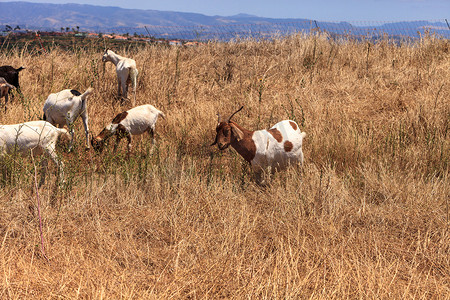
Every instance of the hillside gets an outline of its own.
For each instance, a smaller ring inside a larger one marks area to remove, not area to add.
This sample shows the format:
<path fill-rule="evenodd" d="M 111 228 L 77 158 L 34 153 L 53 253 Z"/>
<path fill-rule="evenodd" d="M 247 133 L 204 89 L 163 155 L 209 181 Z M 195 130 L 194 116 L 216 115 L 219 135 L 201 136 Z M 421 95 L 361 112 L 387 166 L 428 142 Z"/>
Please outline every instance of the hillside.
<path fill-rule="evenodd" d="M 151 10 L 127 9 L 116 7 L 70 4 L 43 4 L 24 2 L 0 2 L 0 25 L 43 30 L 59 30 L 63 28 L 79 28 L 83 31 L 92 31 L 124 33 L 131 33 L 147 34 L 143 27 L 149 25 L 150 34 L 158 37 L 194 39 L 200 34 L 206 39 L 227 39 L 238 36 L 246 36 L 253 37 L 261 32 L 261 36 L 268 36 L 280 33 L 287 34 L 302 31 L 308 31 L 317 27 L 323 30 L 341 35 L 353 34 L 366 37 L 369 33 L 382 36 L 386 33 L 390 35 L 403 36 L 418 36 L 418 32 L 423 33 L 428 30 L 450 38 L 450 31 L 444 20 L 430 21 L 394 22 L 349 22 L 340 22 L 314 21 L 300 18 L 296 19 L 279 19 L 265 18 L 244 14 L 240 14 L 233 16 L 208 16 L 201 14 Z M 170 26 L 179 28 L 162 29 L 158 26 Z M 216 26 L 216 28 L 201 28 L 201 26 Z"/>
<path fill-rule="evenodd" d="M 219 16 L 208 16 L 200 14 L 151 10 L 125 9 L 117 7 L 112 7 L 76 4 L 46 4 L 23 2 L 0 2 L 0 18 L 2 24 L 10 24 L 17 25 L 24 24 L 31 26 L 45 28 L 54 28 L 79 26 L 84 29 L 106 29 L 120 27 L 140 27 L 144 25 L 177 26 L 208 25 L 220 25 L 238 23 L 251 23 L 272 22 L 281 21 L 278 19 L 261 18 L 244 14 L 229 17 Z"/>

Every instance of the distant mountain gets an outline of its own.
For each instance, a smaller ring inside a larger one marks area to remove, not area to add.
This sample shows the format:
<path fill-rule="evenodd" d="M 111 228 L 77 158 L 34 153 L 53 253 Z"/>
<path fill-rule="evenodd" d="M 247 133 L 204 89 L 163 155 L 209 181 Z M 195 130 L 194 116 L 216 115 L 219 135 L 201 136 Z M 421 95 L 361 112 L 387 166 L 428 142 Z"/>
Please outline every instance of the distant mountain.
<path fill-rule="evenodd" d="M 231 39 L 237 36 L 256 37 L 264 37 L 279 33 L 284 35 L 302 31 L 307 32 L 316 28 L 337 36 L 346 35 L 369 36 L 377 39 L 385 33 L 395 36 L 418 36 L 418 32 L 422 34 L 429 29 L 450 39 L 450 31 L 444 20 L 436 22 L 423 21 L 382 23 L 366 22 L 355 23 L 341 22 L 322 22 L 305 19 L 281 19 L 267 18 L 244 14 L 240 14 L 233 16 L 207 16 L 202 14 L 151 10 L 127 9 L 122 8 L 75 4 L 48 4 L 24 2 L 0 2 L 0 25 L 8 25 L 15 29 L 18 24 L 22 29 L 54 30 L 58 31 L 62 28 L 77 28 L 81 31 L 91 31 L 104 32 L 149 34 L 156 37 L 169 38 L 202 39 Z M 144 26 L 148 27 L 148 31 Z"/>
<path fill-rule="evenodd" d="M 109 7 L 89 5 L 73 4 L 48 4 L 24 2 L 0 2 L 0 24 L 13 26 L 24 24 L 28 27 L 47 28 L 59 29 L 62 27 L 73 27 L 78 26 L 83 30 L 107 30 L 112 28 L 125 27 L 141 27 L 145 25 L 164 26 L 185 26 L 208 25 L 222 25 L 240 23 L 244 22 L 251 23 L 270 23 L 280 21 L 280 19 L 276 19 L 262 18 L 245 14 L 227 17 L 221 16 L 208 16 L 201 14 L 151 10 L 127 9 L 116 7 Z"/>

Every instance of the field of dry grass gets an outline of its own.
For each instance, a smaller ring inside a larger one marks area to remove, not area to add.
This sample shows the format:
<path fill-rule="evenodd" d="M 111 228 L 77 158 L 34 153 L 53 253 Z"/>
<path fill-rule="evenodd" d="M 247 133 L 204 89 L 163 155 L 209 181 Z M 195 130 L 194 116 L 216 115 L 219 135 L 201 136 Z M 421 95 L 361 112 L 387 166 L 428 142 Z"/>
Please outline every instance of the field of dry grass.
<path fill-rule="evenodd" d="M 429 37 L 414 44 L 393 45 L 387 41 L 376 43 L 329 40 L 322 36 L 298 36 L 273 41 L 242 41 L 224 44 L 213 43 L 192 48 L 147 47 L 114 49 L 118 54 L 135 58 L 140 72 L 137 96 L 138 104 L 151 103 L 166 114 L 166 120 L 158 120 L 155 149 L 151 154 L 148 136 L 135 138 L 132 156 L 127 160 L 124 144 L 116 154 L 110 149 L 101 155 L 85 151 L 81 120 L 76 124 L 77 146 L 73 153 L 60 153 L 66 166 L 67 184 L 58 185 L 54 172 L 39 191 L 46 259 L 41 252 L 36 193 L 33 189 L 34 171 L 31 158 L 1 157 L 0 200 L 0 298 L 32 298 L 157 299 L 178 298 L 201 299 L 234 298 L 268 299 L 415 298 L 449 299 L 450 295 L 449 169 L 450 151 L 449 127 L 450 113 L 450 42 Z M 120 106 L 115 98 L 116 78 L 113 65 L 100 63 L 102 52 L 93 46 L 66 52 L 55 48 L 46 54 L 15 50 L 0 53 L 0 65 L 25 66 L 20 78 L 24 97 L 17 97 L 6 113 L 0 112 L 0 124 L 11 124 L 41 118 L 44 101 L 50 93 L 69 88 L 83 92 L 90 85 L 96 90 L 88 101 L 91 130 L 96 134 L 118 113 L 129 107 Z M 227 115 L 241 106 L 245 109 L 235 116 L 234 120 L 248 129 L 267 128 L 283 119 L 294 119 L 308 135 L 304 141 L 305 165 L 275 175 L 267 187 L 255 185 L 250 168 L 232 148 L 223 152 L 209 146 L 215 137 L 216 113 Z"/>

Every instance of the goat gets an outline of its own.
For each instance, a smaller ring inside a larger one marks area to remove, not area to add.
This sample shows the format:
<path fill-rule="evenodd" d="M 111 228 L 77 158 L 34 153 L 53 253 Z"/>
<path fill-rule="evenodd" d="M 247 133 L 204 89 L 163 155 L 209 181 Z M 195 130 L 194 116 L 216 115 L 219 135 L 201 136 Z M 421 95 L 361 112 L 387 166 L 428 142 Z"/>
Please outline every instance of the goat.
<path fill-rule="evenodd" d="M 90 147 L 89 138 L 88 116 L 87 107 L 87 97 L 93 92 L 93 88 L 89 88 L 82 94 L 76 90 L 65 89 L 57 93 L 50 94 L 44 104 L 43 110 L 44 112 L 43 119 L 49 122 L 53 125 L 61 127 L 67 124 L 71 137 L 71 142 L 69 148 L 72 151 L 74 132 L 74 123 L 79 116 L 81 116 L 85 132 L 87 149 Z"/>
<path fill-rule="evenodd" d="M 116 134 L 116 142 L 114 148 L 114 152 L 116 151 L 121 138 L 126 137 L 128 142 L 127 147 L 127 155 L 129 155 L 131 151 L 131 143 L 132 135 L 140 135 L 148 131 L 152 139 L 152 146 L 155 143 L 154 138 L 155 125 L 159 116 L 166 118 L 164 114 L 153 106 L 148 104 L 144 105 L 138 106 L 117 115 L 115 117 L 110 124 L 105 127 L 97 136 L 91 138 L 91 143 L 94 149 L 99 152 L 102 152 L 106 141 L 112 136 Z"/>
<path fill-rule="evenodd" d="M 268 171 L 273 174 L 276 171 L 282 170 L 292 164 L 303 164 L 303 160 L 302 143 L 307 133 L 301 131 L 297 123 L 291 120 L 285 120 L 276 124 L 268 130 L 263 130 L 251 131 L 244 128 L 230 119 L 243 108 L 243 106 L 231 115 L 226 121 L 222 121 L 219 114 L 218 123 L 216 129 L 216 136 L 215 140 L 211 145 L 218 145 L 219 150 L 224 150 L 231 145 L 246 161 L 250 163 L 257 179 L 258 183 L 261 183 L 261 176 L 263 172 Z"/>
<path fill-rule="evenodd" d="M 21 94 L 21 91 L 19 83 L 19 72 L 26 68 L 22 67 L 20 67 L 17 69 L 11 66 L 0 66 L 0 77 L 2 77 L 10 84 L 16 87 L 17 91 L 17 92 Z"/>
<path fill-rule="evenodd" d="M 122 100 L 127 99 L 128 91 L 128 85 L 131 81 L 133 88 L 134 94 L 133 107 L 136 103 L 136 90 L 138 71 L 136 67 L 136 61 L 130 58 L 126 58 L 116 54 L 112 50 L 106 49 L 102 57 L 102 61 L 105 63 L 109 61 L 113 63 L 116 67 L 116 71 L 118 79 L 118 97 L 122 99 Z"/>
<path fill-rule="evenodd" d="M 33 155 L 39 155 L 44 152 L 51 158 L 58 168 L 60 179 L 64 180 L 64 167 L 63 163 L 56 154 L 56 144 L 63 138 L 71 139 L 66 129 L 58 129 L 48 122 L 44 121 L 33 121 L 23 123 L 10 125 L 0 125 L 0 154 L 9 154 L 18 153 L 25 157 L 31 150 Z M 47 168 L 47 159 L 43 159 L 41 165 L 43 170 L 40 182 L 39 187 L 45 182 L 45 175 Z"/>
<path fill-rule="evenodd" d="M 9 92 L 10 90 L 15 88 L 14 86 L 10 84 L 2 77 L 0 77 L 0 98 L 5 98 L 5 114 L 7 110 L 7 105 L 9 96 Z"/>

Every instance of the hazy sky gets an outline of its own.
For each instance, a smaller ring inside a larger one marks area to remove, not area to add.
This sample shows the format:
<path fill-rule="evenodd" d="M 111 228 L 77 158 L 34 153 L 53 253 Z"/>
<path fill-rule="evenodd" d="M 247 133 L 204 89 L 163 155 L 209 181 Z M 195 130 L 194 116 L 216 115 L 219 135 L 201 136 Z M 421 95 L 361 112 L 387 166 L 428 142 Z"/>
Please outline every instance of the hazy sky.
<path fill-rule="evenodd" d="M 327 21 L 389 21 L 432 20 L 450 18 L 450 0 L 310 0 L 306 1 L 296 0 L 196 0 L 71 0 L 23 0 L 29 2 L 52 3 L 74 3 L 107 6 L 116 6 L 124 8 L 131 8 L 200 13 L 210 16 L 214 15 L 229 16 L 241 13 L 256 15 L 261 17 L 284 18 L 306 18 Z"/>

